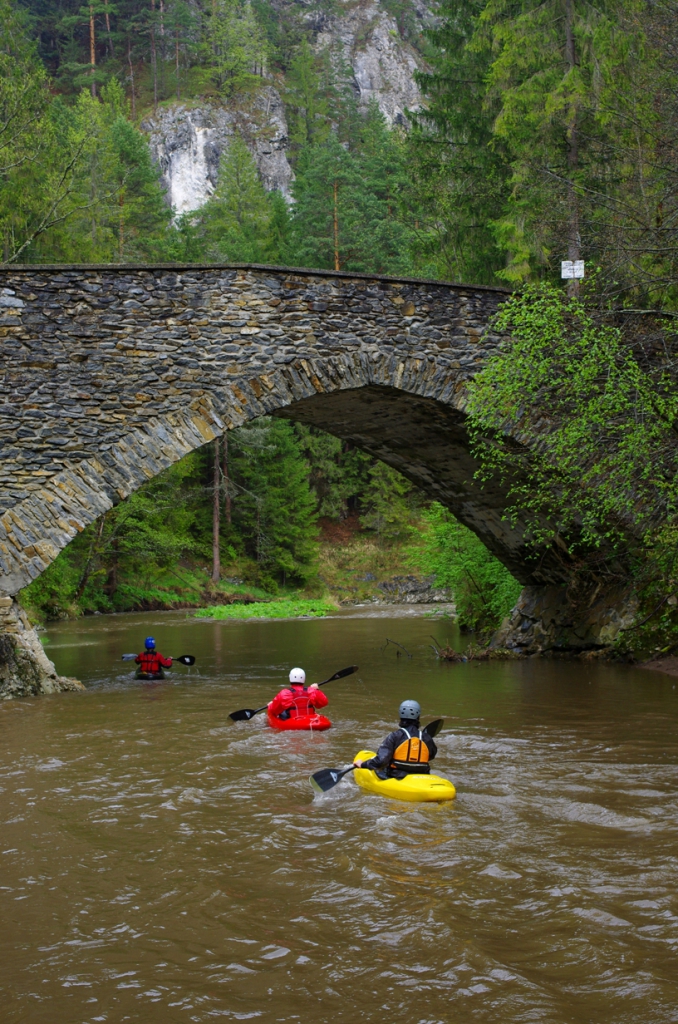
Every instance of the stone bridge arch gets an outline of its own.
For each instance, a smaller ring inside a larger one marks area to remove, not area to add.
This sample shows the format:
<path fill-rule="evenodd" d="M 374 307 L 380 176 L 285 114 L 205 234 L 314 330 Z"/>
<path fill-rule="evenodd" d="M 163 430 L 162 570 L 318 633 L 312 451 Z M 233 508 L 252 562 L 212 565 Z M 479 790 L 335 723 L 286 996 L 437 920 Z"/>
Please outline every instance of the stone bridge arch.
<path fill-rule="evenodd" d="M 381 458 L 453 511 L 526 584 L 556 579 L 557 562 L 529 560 L 520 531 L 502 521 L 506 495 L 498 483 L 481 487 L 474 481 L 463 408 L 464 386 L 498 343 L 487 324 L 507 292 L 416 280 L 250 266 L 23 267 L 0 272 L 3 394 L 0 400 L 0 593 L 12 596 L 44 570 L 79 530 L 187 453 L 254 417 L 271 413 L 314 424 Z"/>
<path fill-rule="evenodd" d="M 410 279 L 246 265 L 0 267 L 0 696 L 54 690 L 71 684 L 59 680 L 13 596 L 46 568 L 80 530 L 184 455 L 234 427 L 263 414 L 281 415 L 316 425 L 354 443 L 400 471 L 469 526 L 526 587 L 500 642 L 522 651 L 603 647 L 634 614 L 627 595 L 610 593 L 599 585 L 572 604 L 559 554 L 546 549 L 537 560 L 525 547 L 519 523 L 513 530 L 503 519 L 507 493 L 497 480 L 481 488 L 475 480 L 464 415 L 464 387 L 500 343 L 488 325 L 507 291 Z"/>

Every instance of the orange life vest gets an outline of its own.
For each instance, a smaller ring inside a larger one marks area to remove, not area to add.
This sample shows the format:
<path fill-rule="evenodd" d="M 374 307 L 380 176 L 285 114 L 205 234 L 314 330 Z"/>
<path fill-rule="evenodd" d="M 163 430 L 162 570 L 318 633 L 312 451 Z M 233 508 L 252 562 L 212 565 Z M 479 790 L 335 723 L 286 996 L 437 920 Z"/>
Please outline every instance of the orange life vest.
<path fill-rule="evenodd" d="M 419 729 L 419 736 L 412 736 L 403 728 L 401 730 L 406 738 L 395 748 L 390 768 L 403 771 L 422 774 L 430 771 L 430 756 L 429 749 L 423 737 L 423 731 Z"/>

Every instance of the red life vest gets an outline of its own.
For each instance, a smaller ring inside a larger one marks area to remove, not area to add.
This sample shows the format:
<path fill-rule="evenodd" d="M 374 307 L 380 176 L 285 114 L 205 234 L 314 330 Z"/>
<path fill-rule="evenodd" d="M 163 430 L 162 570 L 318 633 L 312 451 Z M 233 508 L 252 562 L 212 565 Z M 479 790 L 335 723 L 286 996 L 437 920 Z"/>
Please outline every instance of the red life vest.
<path fill-rule="evenodd" d="M 290 688 L 292 699 L 289 705 L 289 717 L 294 718 L 311 715 L 315 714 L 316 709 L 313 703 L 313 696 L 309 694 L 305 687 L 303 688 L 295 686 Z"/>
<path fill-rule="evenodd" d="M 319 689 L 310 691 L 301 686 L 290 685 L 277 694 L 269 705 L 270 713 L 285 720 L 316 714 L 318 708 L 324 708 L 328 702 L 326 695 Z"/>
<path fill-rule="evenodd" d="M 162 669 L 172 667 L 172 659 L 166 658 L 156 651 L 145 651 L 136 656 L 135 660 L 139 667 L 139 672 L 151 676 L 155 675 L 162 676 L 163 674 Z"/>

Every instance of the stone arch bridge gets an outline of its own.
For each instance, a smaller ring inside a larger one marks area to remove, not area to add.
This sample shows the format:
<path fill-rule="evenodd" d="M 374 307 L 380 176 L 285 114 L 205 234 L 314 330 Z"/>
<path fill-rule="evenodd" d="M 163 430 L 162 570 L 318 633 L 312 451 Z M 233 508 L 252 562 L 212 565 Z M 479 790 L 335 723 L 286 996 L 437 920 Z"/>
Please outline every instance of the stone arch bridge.
<path fill-rule="evenodd" d="M 542 586 L 560 583 L 559 559 L 547 552 L 538 562 L 528 557 L 520 530 L 501 520 L 507 495 L 498 483 L 480 486 L 475 480 L 465 424 L 464 387 L 499 343 L 487 324 L 508 292 L 498 289 L 364 275 L 242 265 L 83 266 L 14 266 L 0 270 L 0 334 L 2 349 L 2 391 L 0 395 L 0 593 L 8 609 L 19 590 L 37 577 L 87 524 L 184 455 L 227 430 L 262 414 L 283 415 L 316 425 L 377 456 L 452 510 L 524 584 Z"/>

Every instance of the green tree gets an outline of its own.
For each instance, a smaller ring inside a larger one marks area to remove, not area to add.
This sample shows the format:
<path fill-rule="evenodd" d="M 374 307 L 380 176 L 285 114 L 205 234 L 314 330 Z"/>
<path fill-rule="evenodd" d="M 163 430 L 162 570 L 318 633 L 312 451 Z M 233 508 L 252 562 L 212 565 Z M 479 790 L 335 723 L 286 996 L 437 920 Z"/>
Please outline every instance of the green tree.
<path fill-rule="evenodd" d="M 486 0 L 442 0 L 439 21 L 425 33 L 431 45 L 429 71 L 417 73 L 416 78 L 428 103 L 415 117 L 408 147 L 412 183 L 404 194 L 416 222 L 417 248 L 421 261 L 430 262 L 440 276 L 453 281 L 492 282 L 504 264 L 504 257 L 491 225 L 501 217 L 509 192 L 509 169 L 503 146 L 495 143 L 493 127 L 498 111 L 497 99 L 488 95 L 487 80 L 492 61 L 492 49 L 486 37 L 478 35 Z"/>
<path fill-rule="evenodd" d="M 204 239 L 205 250 L 210 259 L 249 262 L 263 262 L 271 245 L 271 224 L 273 213 L 271 203 L 260 181 L 254 160 L 242 139 L 236 135 L 231 139 L 228 149 L 221 159 L 218 185 L 214 194 L 200 212 L 200 231 Z"/>
<path fill-rule="evenodd" d="M 375 149 L 366 148 L 365 157 L 344 147 L 333 132 L 321 146 L 306 147 L 300 155 L 294 187 L 295 205 L 293 211 L 291 243 L 295 260 L 299 265 L 381 273 L 404 273 L 410 268 L 409 251 L 409 231 L 399 218 L 396 197 L 401 172 L 396 170 L 395 151 L 387 145 L 388 135 L 375 117 L 364 126 L 365 135 L 375 143 Z M 376 144 L 380 137 L 385 148 L 380 156 Z"/>
<path fill-rule="evenodd" d="M 512 339 L 470 383 L 468 404 L 475 452 L 481 461 L 483 477 L 497 476 L 510 483 L 508 516 L 528 523 L 531 539 L 537 546 L 554 541 L 582 554 L 592 550 L 620 556 L 643 539 L 650 544 L 658 528 L 673 521 L 678 509 L 678 444 L 676 437 L 678 398 L 672 378 L 661 363 L 653 369 L 643 365 L 621 330 L 597 317 L 578 300 L 565 298 L 561 291 L 545 286 L 512 298 L 501 309 L 494 326 Z"/>
<path fill-rule="evenodd" d="M 459 624 L 463 628 L 478 631 L 482 637 L 487 637 L 498 628 L 516 603 L 522 586 L 472 532 L 458 522 L 444 506 L 434 502 L 423 514 L 426 527 L 423 551 L 417 553 L 423 570 L 435 574 L 437 586 L 449 588 L 453 592 Z"/>
<path fill-rule="evenodd" d="M 181 586 L 185 581 L 177 564 L 181 558 L 205 554 L 206 543 L 201 527 L 203 496 L 201 485 L 203 455 L 196 451 L 147 484 L 79 534 L 39 578 L 22 592 L 23 604 L 50 618 L 58 618 L 84 611 L 114 611 L 165 603 L 173 598 L 167 587 L 168 578 Z"/>
<path fill-rule="evenodd" d="M 629 40 L 624 32 L 623 15 L 631 6 L 617 0 L 595 5 L 586 0 L 552 0 L 545 4 L 532 0 L 525 0 L 517 7 L 506 0 L 489 0 L 481 17 L 482 26 L 490 33 L 493 44 L 493 58 L 488 77 L 488 92 L 501 106 L 494 124 L 494 135 L 504 143 L 510 160 L 512 190 L 503 216 L 495 223 L 499 241 L 510 257 L 502 276 L 511 281 L 529 278 L 532 269 L 548 263 L 550 257 L 579 259 L 582 251 L 581 200 L 600 146 L 610 148 L 601 117 L 606 79 L 618 81 L 619 65 Z"/>
<path fill-rule="evenodd" d="M 160 187 L 158 169 L 152 164 L 146 137 L 127 120 L 127 102 L 121 87 L 115 79 L 102 88 L 102 101 L 95 99 L 86 91 L 81 92 L 74 106 L 69 108 L 59 103 L 52 104 L 51 113 L 54 123 L 54 133 L 68 150 L 77 152 L 78 158 L 71 172 L 69 202 L 60 221 L 44 232 L 31 250 L 31 259 L 98 262 L 130 260 L 153 256 L 162 249 L 170 214 Z"/>
<path fill-rule="evenodd" d="M 364 510 L 361 516 L 361 523 L 368 528 L 374 530 L 381 539 L 389 543 L 406 540 L 413 533 L 413 498 L 416 493 L 409 481 L 394 469 L 381 462 L 376 462 L 369 470 L 369 481 L 362 496 Z"/>
<path fill-rule="evenodd" d="M 25 18 L 6 0 L 0 0 L 0 226 L 3 262 L 31 259 L 33 251 L 45 234 L 90 205 L 90 199 L 79 190 L 79 181 L 85 165 L 89 142 L 84 127 L 70 116 L 63 105 L 51 99 L 47 77 L 37 58 L 33 44 L 27 39 Z"/>
<path fill-rule="evenodd" d="M 323 141 L 329 132 L 328 109 L 327 99 L 321 88 L 321 77 L 318 60 L 311 49 L 308 40 L 304 37 L 295 56 L 292 60 L 287 74 L 284 98 L 287 111 L 290 131 L 290 141 L 295 152 L 307 145 L 314 145 Z"/>
<path fill-rule="evenodd" d="M 232 95 L 252 85 L 264 72 L 267 62 L 267 44 L 265 36 L 249 0 L 213 0 L 212 10 L 206 21 L 207 40 L 211 57 L 211 75 L 220 93 L 227 96 Z"/>
<path fill-rule="evenodd" d="M 263 418 L 235 430 L 229 435 L 230 469 L 233 489 L 232 514 L 234 528 L 245 538 L 246 551 L 258 562 L 261 582 L 275 585 L 275 581 L 304 583 L 315 575 L 316 541 L 316 503 L 308 482 L 308 470 L 291 424 L 283 420 Z"/>
<path fill-rule="evenodd" d="M 357 510 L 361 498 L 370 482 L 369 472 L 375 461 L 370 456 L 322 430 L 297 422 L 294 426 L 296 437 L 309 468 L 309 485 L 315 495 L 318 514 L 323 517 L 342 518 L 351 510 Z"/>

